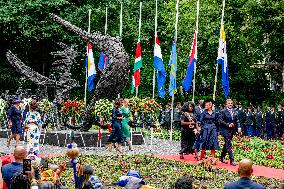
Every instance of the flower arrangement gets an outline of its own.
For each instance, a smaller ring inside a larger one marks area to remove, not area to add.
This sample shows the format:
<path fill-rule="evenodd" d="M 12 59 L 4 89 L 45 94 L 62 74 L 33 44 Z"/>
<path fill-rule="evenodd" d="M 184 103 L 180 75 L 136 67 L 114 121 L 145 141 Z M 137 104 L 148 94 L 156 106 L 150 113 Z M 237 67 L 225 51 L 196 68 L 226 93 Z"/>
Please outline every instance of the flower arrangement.
<path fill-rule="evenodd" d="M 133 112 L 142 113 L 146 115 L 153 113 L 156 113 L 159 109 L 160 105 L 155 101 L 155 99 L 146 98 L 144 99 L 135 98 L 131 98 L 129 102 L 129 105 L 132 111 Z"/>
<path fill-rule="evenodd" d="M 52 106 L 50 101 L 47 99 L 43 99 L 39 102 L 39 106 L 41 111 L 46 113 L 50 111 Z"/>
<path fill-rule="evenodd" d="M 76 125 L 81 121 L 79 121 L 84 111 L 84 104 L 83 100 L 68 100 L 64 102 L 63 101 L 62 107 L 60 111 L 64 124 L 71 125 Z"/>
<path fill-rule="evenodd" d="M 106 120 L 110 120 L 110 119 L 112 112 L 113 107 L 113 103 L 107 99 L 101 99 L 95 103 L 95 105 L 93 113 L 92 113 L 94 117 L 104 118 Z"/>
<path fill-rule="evenodd" d="M 65 115 L 71 117 L 79 115 L 81 115 L 81 113 L 82 113 L 84 109 L 84 105 L 83 100 L 78 101 L 76 100 L 68 100 L 63 103 L 62 110 L 61 110 L 64 114 Z"/>
<path fill-rule="evenodd" d="M 1 99 L 0 100 L 0 123 L 2 124 L 5 120 L 6 113 L 7 109 L 7 104 L 5 100 Z"/>

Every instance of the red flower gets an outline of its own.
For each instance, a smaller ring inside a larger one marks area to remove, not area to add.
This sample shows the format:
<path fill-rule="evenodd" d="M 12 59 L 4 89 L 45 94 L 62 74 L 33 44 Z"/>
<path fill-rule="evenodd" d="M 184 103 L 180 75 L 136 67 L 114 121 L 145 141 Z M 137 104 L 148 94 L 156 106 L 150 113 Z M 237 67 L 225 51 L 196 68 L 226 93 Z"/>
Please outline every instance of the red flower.
<path fill-rule="evenodd" d="M 268 160 L 269 159 L 274 159 L 274 156 L 271 154 L 270 154 L 266 156 Z"/>

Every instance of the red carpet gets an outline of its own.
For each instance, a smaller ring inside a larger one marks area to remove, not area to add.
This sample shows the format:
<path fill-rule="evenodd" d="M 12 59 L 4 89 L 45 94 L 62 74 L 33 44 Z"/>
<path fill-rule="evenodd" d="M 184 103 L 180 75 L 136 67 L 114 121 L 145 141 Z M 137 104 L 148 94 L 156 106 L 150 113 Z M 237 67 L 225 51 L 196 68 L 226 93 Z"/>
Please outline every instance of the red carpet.
<path fill-rule="evenodd" d="M 263 176 L 269 178 L 273 178 L 281 180 L 284 180 L 284 170 L 280 169 L 278 169 L 262 166 L 254 165 L 253 168 L 253 175 L 258 176 Z M 179 157 L 179 155 L 156 155 L 156 157 L 170 160 L 174 160 L 187 163 L 194 165 L 196 165 L 198 162 L 195 160 L 193 155 L 185 155 L 184 158 L 186 159 L 181 160 Z M 220 162 L 218 162 L 217 165 L 213 166 L 215 168 L 225 169 L 231 171 L 237 172 L 238 168 L 238 166 L 232 166 L 229 164 L 224 164 Z"/>

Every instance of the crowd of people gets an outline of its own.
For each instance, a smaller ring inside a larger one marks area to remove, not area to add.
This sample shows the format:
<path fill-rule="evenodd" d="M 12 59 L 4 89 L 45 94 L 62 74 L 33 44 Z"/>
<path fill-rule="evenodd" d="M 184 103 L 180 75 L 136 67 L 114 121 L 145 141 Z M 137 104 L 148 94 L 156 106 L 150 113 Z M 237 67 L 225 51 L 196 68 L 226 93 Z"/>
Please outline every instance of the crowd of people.
<path fill-rule="evenodd" d="M 284 125 L 284 111 L 282 103 L 279 106 L 279 112 L 276 114 L 273 107 L 270 107 L 269 111 L 264 115 L 259 108 L 254 112 L 252 107 L 249 107 L 245 112 L 242 108 L 240 102 L 235 108 L 231 99 L 227 99 L 224 108 L 219 108 L 221 109 L 214 108 L 214 104 L 213 100 L 199 101 L 198 107 L 191 102 L 186 102 L 181 109 L 179 103 L 175 109 L 176 118 L 175 125 L 176 129 L 181 129 L 181 143 L 180 158 L 184 160 L 184 154 L 195 154 L 196 160 L 201 160 L 206 157 L 206 150 L 211 150 L 211 160 L 212 164 L 216 164 L 218 158 L 215 157 L 215 151 L 220 149 L 218 138 L 218 133 L 222 136 L 225 142 L 219 159 L 222 163 L 226 163 L 225 158 L 226 154 L 229 154 L 230 164 L 236 166 L 232 150 L 232 145 L 231 141 L 234 135 L 241 135 L 253 137 L 254 136 L 263 136 L 264 130 L 266 130 L 266 139 L 275 139 L 279 138 L 283 135 Z"/>
<path fill-rule="evenodd" d="M 27 152 L 23 147 L 19 146 L 15 148 L 12 160 L 9 156 L 2 160 L 0 158 L 0 189 L 66 189 L 67 187 L 63 185 L 60 181 L 61 174 L 66 170 L 66 163 L 64 160 L 60 165 L 48 164 L 45 166 L 46 159 L 30 155 Z M 251 177 L 253 173 L 253 163 L 247 159 L 243 159 L 239 164 L 238 172 L 240 177 L 238 181 L 224 184 L 224 189 L 239 189 L 243 188 L 260 189 L 264 189 L 265 187 L 251 180 Z M 119 186 L 128 189 L 154 189 L 156 188 L 146 185 L 139 172 L 133 170 L 129 170 L 126 175 L 121 176 L 112 188 L 117 188 L 114 186 Z M 84 166 L 82 169 L 82 173 L 79 177 L 80 185 L 76 188 L 87 189 L 101 189 L 105 188 L 98 177 L 95 174 L 95 170 L 90 166 Z M 192 189 L 194 180 L 188 174 L 179 178 L 174 185 L 173 188 L 178 189 Z M 30 158 L 31 162 L 31 170 L 26 171 L 23 161 Z M 278 188 L 283 189 L 283 185 Z M 206 189 L 206 185 L 202 187 Z"/>
<path fill-rule="evenodd" d="M 284 132 L 284 104 L 279 103 L 276 111 L 274 104 L 267 107 L 255 107 L 251 105 L 246 108 L 243 107 L 241 102 L 236 102 L 233 108 L 236 112 L 242 132 L 243 136 L 251 136 L 251 137 L 255 136 L 260 137 L 264 139 L 280 139 Z M 158 118 L 160 124 L 166 129 L 170 129 L 171 121 L 171 104 L 166 104 L 161 107 Z M 180 120 L 182 107 L 180 102 L 177 102 L 174 111 L 174 123 L 173 125 L 174 129 L 180 129 L 181 127 Z M 204 100 L 199 100 L 198 104 L 196 104 L 195 109 L 195 114 L 200 114 L 204 107 Z M 214 104 L 214 110 L 217 114 L 220 110 L 224 109 L 223 105 L 218 105 Z M 217 130 L 219 128 L 217 124 Z"/>
<path fill-rule="evenodd" d="M 259 136 L 268 139 L 276 139 L 283 134 L 284 126 L 284 109 L 282 104 L 279 105 L 279 111 L 275 113 L 274 107 L 270 107 L 268 112 L 264 113 L 258 108 L 255 110 L 251 107 L 244 110 L 239 102 L 235 107 L 231 99 L 227 99 L 224 108 L 215 108 L 213 100 L 199 101 L 197 106 L 192 102 L 187 102 L 182 106 L 178 102 L 174 110 L 174 128 L 181 131 L 181 143 L 180 158 L 184 160 L 184 154 L 194 154 L 197 160 L 201 160 L 207 158 L 206 151 L 210 151 L 210 161 L 214 166 L 219 159 L 221 163 L 227 163 L 224 156 L 229 155 L 230 165 L 235 166 L 237 165 L 234 159 L 231 141 L 234 135 Z M 18 98 L 15 98 L 8 112 L 8 124 L 11 129 L 12 133 L 7 142 L 8 147 L 12 139 L 16 139 L 16 147 L 14 153 L 14 161 L 6 165 L 1 168 L 1 182 L 4 182 L 4 188 L 13 188 L 17 189 L 19 185 L 25 186 L 21 188 L 66 188 L 60 184 L 60 173 L 64 171 L 66 167 L 66 163 L 62 162 L 60 166 L 55 165 L 44 169 L 38 169 L 43 165 L 37 156 L 39 152 L 39 139 L 42 125 L 42 121 L 37 102 L 37 98 L 32 98 L 31 104 L 26 104 L 25 109 L 21 111 L 24 102 Z M 129 123 L 133 121 L 128 99 L 115 99 L 111 120 L 111 133 L 108 140 L 107 148 L 110 152 L 114 146 L 119 153 L 123 153 L 122 145 L 127 143 L 129 147 L 129 151 L 133 149 L 131 144 Z M 241 178 L 239 181 L 225 185 L 224 188 L 228 189 L 241 188 L 265 188 L 249 179 L 252 173 L 252 162 L 246 159 L 239 162 L 239 173 Z M 152 188 L 143 184 L 142 179 L 127 175 L 121 179 L 120 184 L 126 188 Z M 168 105 L 165 110 L 160 111 L 158 118 L 159 123 L 162 127 L 169 128 L 170 124 L 170 113 L 171 109 Z M 86 188 L 97 188 L 102 187 L 97 177 L 90 177 L 94 172 L 92 170 L 88 177 L 84 179 Z M 187 177 L 182 177 L 175 183 L 175 188 L 192 188 L 192 180 Z M 35 165 L 32 170 L 27 172 L 23 171 L 23 160 L 27 158 L 31 158 Z M 22 132 L 22 127 L 26 129 L 26 134 L 27 144 L 26 148 L 19 146 L 20 136 Z M 215 156 L 216 150 L 220 150 L 218 138 L 218 133 L 225 139 L 220 158 Z M 88 180 L 91 178 L 95 181 Z"/>

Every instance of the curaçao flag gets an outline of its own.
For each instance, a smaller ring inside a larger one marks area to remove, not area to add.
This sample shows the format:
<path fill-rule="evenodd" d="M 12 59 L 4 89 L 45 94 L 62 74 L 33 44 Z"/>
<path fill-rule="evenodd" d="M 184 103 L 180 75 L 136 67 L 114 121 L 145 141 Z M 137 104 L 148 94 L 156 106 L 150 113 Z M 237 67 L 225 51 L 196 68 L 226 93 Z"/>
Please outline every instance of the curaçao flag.
<path fill-rule="evenodd" d="M 170 77 L 169 94 L 171 96 L 173 96 L 176 91 L 177 87 L 176 86 L 176 78 L 177 64 L 177 60 L 176 43 L 176 34 L 175 37 L 173 41 L 171 53 L 171 58 L 169 62 L 170 67 L 171 67 L 170 73 Z"/>
<path fill-rule="evenodd" d="M 194 36 L 193 43 L 192 41 L 191 51 L 190 55 L 188 59 L 188 63 L 187 70 L 185 78 L 182 83 L 182 85 L 184 89 L 186 92 L 189 91 L 192 85 L 192 80 L 194 72 L 194 68 L 197 61 L 197 31 L 195 31 Z"/>
<path fill-rule="evenodd" d="M 100 54 L 98 65 L 98 70 L 99 68 L 100 72 L 104 72 L 104 69 L 107 67 L 108 63 L 108 58 L 102 51 Z"/>
<path fill-rule="evenodd" d="M 161 50 L 159 39 L 158 40 L 158 36 L 156 33 L 155 38 L 154 55 L 154 67 L 157 71 L 157 75 L 158 93 L 159 97 L 164 98 L 165 96 L 165 90 L 164 86 L 166 79 L 166 71 L 164 67 Z"/>
<path fill-rule="evenodd" d="M 220 31 L 219 47 L 218 50 L 218 54 L 217 63 L 222 65 L 222 89 L 223 87 L 225 97 L 227 98 L 229 94 L 230 90 L 229 83 L 228 66 L 227 58 L 226 43 L 226 38 L 224 29 L 224 25 L 222 23 Z"/>
<path fill-rule="evenodd" d="M 133 76 L 132 89 L 132 93 L 134 93 L 134 89 L 138 87 L 139 87 L 140 83 L 140 70 L 142 67 L 142 59 L 141 50 L 140 41 L 140 37 L 138 37 L 138 40 L 136 48 L 135 63 L 134 62 Z"/>
<path fill-rule="evenodd" d="M 88 65 L 88 91 L 90 91 L 94 90 L 94 82 L 96 75 L 96 71 L 95 67 L 94 58 L 92 50 L 92 44 L 90 43 L 88 43 L 87 53 Z"/>

